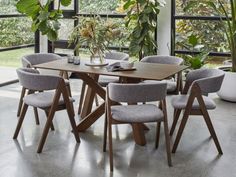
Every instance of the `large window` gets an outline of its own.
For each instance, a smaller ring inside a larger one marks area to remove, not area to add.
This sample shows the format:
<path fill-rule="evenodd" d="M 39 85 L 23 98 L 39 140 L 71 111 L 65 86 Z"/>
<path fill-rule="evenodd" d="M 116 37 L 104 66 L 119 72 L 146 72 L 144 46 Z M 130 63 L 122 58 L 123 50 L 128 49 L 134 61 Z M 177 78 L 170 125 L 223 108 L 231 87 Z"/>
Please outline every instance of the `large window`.
<path fill-rule="evenodd" d="M 0 84 L 13 80 L 17 79 L 15 71 L 15 68 L 21 66 L 20 58 L 24 55 L 31 53 L 34 53 L 34 34 L 31 30 L 31 24 L 30 20 L 17 12 L 15 5 L 17 1 L 7 0 L 2 0 L 0 3 L 0 76 L 1 74 L 0 80 Z"/>
<path fill-rule="evenodd" d="M 218 14 L 209 6 L 202 3 L 198 3 L 194 5 L 194 8 L 186 8 L 190 1 L 178 0 L 172 0 L 172 32 L 171 39 L 172 45 L 171 49 L 172 55 L 184 55 L 194 53 L 191 49 L 187 48 L 189 37 L 192 35 L 196 36 L 199 40 L 198 39 L 199 46 L 204 46 L 205 50 L 210 51 L 210 58 L 209 62 L 213 61 L 214 62 L 218 63 L 226 59 L 225 57 L 229 56 L 229 48 L 224 30 L 221 19 L 225 18 L 220 18 Z M 229 4 L 227 0 L 222 0 L 226 9 Z M 217 1 L 213 2 L 217 5 Z"/>

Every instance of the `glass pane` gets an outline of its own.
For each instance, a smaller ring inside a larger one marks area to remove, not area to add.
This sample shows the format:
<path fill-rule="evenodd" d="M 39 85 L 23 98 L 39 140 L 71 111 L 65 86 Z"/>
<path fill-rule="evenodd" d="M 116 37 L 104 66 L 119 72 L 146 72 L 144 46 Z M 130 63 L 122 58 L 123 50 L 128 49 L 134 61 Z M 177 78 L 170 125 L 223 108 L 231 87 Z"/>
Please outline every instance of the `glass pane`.
<path fill-rule="evenodd" d="M 61 21 L 60 19 L 61 27 L 59 31 L 59 39 L 63 40 L 67 40 L 74 27 L 74 20 L 72 19 L 62 19 Z"/>
<path fill-rule="evenodd" d="M 116 9 L 118 6 L 119 0 L 79 0 L 79 13 L 85 13 L 106 14 L 117 13 Z"/>
<path fill-rule="evenodd" d="M 76 0 L 72 0 L 70 5 L 65 7 L 66 6 L 64 6 L 59 7 L 63 10 L 74 10 L 74 1 Z M 54 1 L 54 9 L 57 9 L 58 7 L 58 2 L 60 1 Z M 80 0 L 78 0 L 78 1 L 79 1 Z"/>
<path fill-rule="evenodd" d="M 20 17 L 16 18 L 6 18 L 0 19 L 0 46 L 1 48 L 15 46 L 34 43 L 34 34 L 31 30 L 31 23 L 30 19 L 23 17 Z"/>
<path fill-rule="evenodd" d="M 12 14 L 16 14 L 18 13 L 16 9 L 15 5 L 17 2 L 18 1 L 10 0 L 0 0 L 0 15 Z"/>
<path fill-rule="evenodd" d="M 189 46 L 189 41 L 188 43 L 189 36 L 193 35 L 200 39 L 198 39 L 198 43 L 199 45 L 203 45 L 206 50 L 217 52 L 227 52 L 230 50 L 229 49 L 226 36 L 221 22 L 217 21 L 213 21 L 193 20 L 180 20 L 176 21 L 176 49 L 181 50 L 191 50 L 191 47 L 186 47 Z"/>
<path fill-rule="evenodd" d="M 196 16 L 194 15 L 201 16 L 217 16 L 219 15 L 213 8 L 208 5 L 205 4 L 207 3 L 202 3 L 198 1 L 194 1 L 194 2 L 198 2 L 190 9 L 190 8 L 185 9 L 185 7 L 192 1 L 180 0 L 176 0 L 176 15 L 185 15 Z M 230 13 L 230 7 L 229 9 L 230 1 L 228 0 L 221 0 L 221 1 L 224 5 L 224 6 L 229 13 Z M 211 0 L 211 2 L 214 2 L 217 8 L 218 7 L 220 6 L 218 1 L 216 0 Z M 209 2 L 209 0 L 204 0 L 205 2 Z"/>
<path fill-rule="evenodd" d="M 32 47 L 30 48 L 25 48 L 8 51 L 0 52 L 0 83 L 2 83 L 13 80 L 17 79 L 16 71 L 16 67 L 17 68 L 21 66 L 21 60 L 22 56 L 29 54 L 35 53 L 34 52 L 34 48 Z"/>

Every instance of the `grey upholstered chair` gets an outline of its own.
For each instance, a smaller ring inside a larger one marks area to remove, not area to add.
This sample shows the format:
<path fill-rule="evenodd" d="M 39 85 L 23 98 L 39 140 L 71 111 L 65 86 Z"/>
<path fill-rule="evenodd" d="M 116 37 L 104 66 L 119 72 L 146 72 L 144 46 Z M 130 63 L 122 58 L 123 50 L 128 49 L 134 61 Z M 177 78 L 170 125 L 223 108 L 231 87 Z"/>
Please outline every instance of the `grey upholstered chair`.
<path fill-rule="evenodd" d="M 148 56 L 141 59 L 141 62 L 153 63 L 164 64 L 179 65 L 183 64 L 183 59 L 178 57 L 172 56 L 156 55 L 152 55 L 154 56 Z M 170 79 L 164 81 L 167 82 L 167 92 L 170 93 L 178 93 L 182 88 L 182 78 L 181 71 L 177 76 L 177 78 L 175 78 L 175 76 L 170 78 Z M 148 80 L 144 82 L 149 82 L 149 80 Z"/>
<path fill-rule="evenodd" d="M 134 126 L 141 123 L 152 122 L 157 122 L 156 147 L 157 148 L 159 143 L 160 125 L 162 121 L 164 123 L 164 127 L 166 146 L 168 165 L 171 166 L 170 142 L 168 128 L 168 124 L 166 106 L 166 100 L 165 102 L 167 83 L 148 83 L 132 84 L 110 83 L 107 88 L 106 107 L 106 116 L 104 130 L 104 145 L 103 150 L 106 151 L 107 127 L 107 122 L 108 124 L 109 148 L 110 166 L 110 170 L 113 171 L 112 134 L 112 124 L 125 124 L 123 123 L 131 124 Z M 123 103 L 121 102 L 129 103 L 133 103 L 152 102 L 155 101 L 160 101 L 158 106 L 153 103 L 144 104 L 126 105 L 114 105 L 113 102 Z"/>
<path fill-rule="evenodd" d="M 129 57 L 129 55 L 127 53 L 115 51 L 108 51 L 110 52 L 106 52 L 104 58 L 107 60 L 111 59 L 111 60 L 128 61 Z M 108 76 L 100 75 L 99 78 L 98 83 L 103 87 L 105 87 L 109 84 L 107 83 L 115 83 L 119 82 L 119 77 L 112 76 Z M 78 110 L 78 114 L 80 114 L 82 108 L 82 104 L 84 99 L 84 96 L 86 84 L 83 82 L 82 86 L 82 90 L 81 92 L 79 106 Z M 98 105 L 98 99 L 96 94 L 95 99 L 96 105 Z"/>
<path fill-rule="evenodd" d="M 189 117 L 189 115 L 202 115 L 206 123 L 212 137 L 214 141 L 219 154 L 223 153 L 217 137 L 207 110 L 211 110 L 217 108 L 214 102 L 209 96 L 208 98 L 208 93 L 212 93 L 216 92 L 220 89 L 224 76 L 224 72 L 220 70 L 216 69 L 197 69 L 199 70 L 192 71 L 187 75 L 186 79 L 186 83 L 183 91 L 183 95 L 174 96 L 172 99 L 172 105 L 174 108 L 174 117 L 172 125 L 170 132 L 170 135 L 173 135 L 176 125 L 180 115 L 181 111 L 184 110 L 183 117 L 181 121 L 179 129 L 173 146 L 172 153 L 176 152 L 176 150 L 183 132 L 184 128 Z"/>
<path fill-rule="evenodd" d="M 53 119 L 55 112 L 61 110 L 66 109 L 68 114 L 75 138 L 77 142 L 80 142 L 78 131 L 76 129 L 76 124 L 74 118 L 73 99 L 70 97 L 66 88 L 65 82 L 63 78 L 59 76 L 45 75 L 41 75 L 37 70 L 30 68 L 18 68 L 17 71 L 19 81 L 23 88 L 29 90 L 27 95 L 23 99 L 23 106 L 18 122 L 13 138 L 16 139 L 18 135 L 26 113 L 28 106 L 32 106 L 36 108 L 39 108 L 45 111 L 47 116 L 47 120 L 43 132 L 38 148 L 37 153 L 41 153 L 42 150 Z M 36 91 L 40 91 L 37 94 Z"/>
<path fill-rule="evenodd" d="M 47 62 L 63 59 L 59 55 L 51 53 L 35 53 L 37 54 L 32 54 L 23 56 L 22 59 L 22 63 L 23 67 L 28 68 L 33 68 L 34 66 L 35 65 Z M 67 86 L 68 91 L 71 97 L 71 95 L 70 86 L 67 72 L 62 72 L 54 70 L 38 69 L 39 73 L 42 74 L 46 74 L 59 76 L 60 75 L 64 77 L 65 78 L 65 82 Z M 24 95 L 25 97 L 26 90 L 24 87 L 21 92 L 20 100 L 19 103 L 18 107 L 17 116 L 19 116 L 22 108 L 23 100 Z M 38 112 L 36 108 L 34 108 L 34 111 L 36 123 L 38 125 L 39 123 Z"/>

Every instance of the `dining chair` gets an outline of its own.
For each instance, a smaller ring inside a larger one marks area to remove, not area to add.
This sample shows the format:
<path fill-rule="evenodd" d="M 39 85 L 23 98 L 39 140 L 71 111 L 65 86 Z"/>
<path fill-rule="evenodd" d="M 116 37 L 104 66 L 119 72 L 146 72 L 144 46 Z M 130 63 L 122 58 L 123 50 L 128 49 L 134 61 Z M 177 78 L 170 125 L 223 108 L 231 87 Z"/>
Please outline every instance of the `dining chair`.
<path fill-rule="evenodd" d="M 103 151 L 106 152 L 107 128 L 108 125 L 109 150 L 110 167 L 110 171 L 113 171 L 113 155 L 112 132 L 112 124 L 130 124 L 134 126 L 140 125 L 142 123 L 157 122 L 156 137 L 155 147 L 157 148 L 159 144 L 160 128 L 162 121 L 164 124 L 164 129 L 167 157 L 169 167 L 172 165 L 171 159 L 170 146 L 170 139 L 168 129 L 168 124 L 166 106 L 166 93 L 167 83 L 147 83 L 131 84 L 113 83 L 109 83 L 107 87 L 106 104 L 106 116 L 104 130 L 104 136 Z M 159 101 L 159 105 L 155 105 L 154 103 L 142 104 L 135 104 L 137 103 L 148 102 L 152 102 L 154 101 Z M 122 105 L 118 103 L 127 103 L 130 105 Z M 135 103 L 131 105 L 130 103 Z"/>
<path fill-rule="evenodd" d="M 17 73 L 19 81 L 23 88 L 27 89 L 28 91 L 27 95 L 23 97 L 23 105 L 22 110 L 20 114 L 13 138 L 13 139 L 17 139 L 18 135 L 29 105 L 30 106 L 41 109 L 45 111 L 47 116 L 47 120 L 38 146 L 37 153 L 41 153 L 47 137 L 49 130 L 50 126 L 52 125 L 52 121 L 54 117 L 55 111 L 66 109 L 67 111 L 70 122 L 75 138 L 78 144 L 80 141 L 79 134 L 76 128 L 76 123 L 74 117 L 73 99 L 69 96 L 64 79 L 59 76 L 45 75 L 39 74 L 39 71 L 31 68 L 17 68 Z"/>
<path fill-rule="evenodd" d="M 164 64 L 179 65 L 183 64 L 184 60 L 181 58 L 174 56 L 155 55 L 154 55 L 150 56 L 147 56 L 142 59 L 141 58 L 141 62 L 153 63 Z M 167 82 L 167 92 L 170 93 L 177 93 L 182 90 L 182 74 L 180 71 L 177 75 L 177 76 L 178 77 L 174 76 L 166 80 L 163 81 L 166 82 Z M 143 82 L 149 82 L 149 80 L 147 80 Z M 159 82 L 164 82 L 162 81 L 156 81 Z"/>
<path fill-rule="evenodd" d="M 129 57 L 129 54 L 123 52 L 113 51 L 108 51 L 107 53 L 106 51 L 104 58 L 107 60 L 115 60 L 124 61 L 128 61 Z M 99 78 L 98 82 L 102 87 L 106 87 L 108 84 L 109 83 L 116 83 L 120 81 L 119 77 L 111 76 L 106 76 L 100 75 Z M 83 102 L 84 98 L 85 90 L 86 90 L 86 86 L 85 82 L 83 82 L 81 92 L 79 105 L 78 110 L 78 114 L 82 113 L 81 112 Z M 99 105 L 98 100 L 98 98 L 96 94 L 95 97 L 95 102 L 97 106 Z"/>
<path fill-rule="evenodd" d="M 182 110 L 183 110 L 183 117 L 180 124 L 175 141 L 173 147 L 172 152 L 175 153 L 186 124 L 189 117 L 189 115 L 198 115 L 203 116 L 205 122 L 212 137 L 214 141 L 219 154 L 223 154 L 222 150 L 220 145 L 215 131 L 209 115 L 208 110 L 212 110 L 216 108 L 216 105 L 212 99 L 207 94 L 216 92 L 220 89 L 224 76 L 224 72 L 220 70 L 216 69 L 200 69 L 189 72 L 186 78 L 186 83 L 182 95 L 173 96 L 171 103 L 174 108 L 174 116 L 172 126 L 170 131 L 170 135 L 172 136 L 176 127 L 179 118 Z"/>
<path fill-rule="evenodd" d="M 38 53 L 34 54 L 31 54 L 23 56 L 21 60 L 22 62 L 23 67 L 28 68 L 34 68 L 34 64 L 35 65 L 43 63 L 53 61 L 62 59 L 62 57 L 56 54 L 50 53 Z M 53 70 L 39 69 L 37 70 L 42 74 L 47 74 L 59 76 L 59 75 L 64 77 L 65 78 L 65 82 L 67 86 L 68 91 L 71 97 L 70 85 L 69 82 L 69 78 L 67 72 Z M 22 109 L 23 102 L 23 98 L 25 95 L 27 90 L 25 89 L 27 88 L 22 88 L 21 94 L 18 106 L 17 114 L 17 118 L 19 116 Z M 36 108 L 33 108 L 34 111 L 36 124 L 39 125 L 39 123 L 38 112 Z M 52 125 L 52 130 L 54 130 L 53 126 Z"/>

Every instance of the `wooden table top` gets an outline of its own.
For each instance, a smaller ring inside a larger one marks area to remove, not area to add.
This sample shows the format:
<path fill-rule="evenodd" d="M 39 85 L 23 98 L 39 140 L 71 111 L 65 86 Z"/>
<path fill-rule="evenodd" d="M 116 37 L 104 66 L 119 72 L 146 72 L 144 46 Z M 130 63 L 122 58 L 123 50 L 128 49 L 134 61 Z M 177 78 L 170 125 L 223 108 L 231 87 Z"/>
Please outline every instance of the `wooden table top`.
<path fill-rule="evenodd" d="M 122 71 L 108 72 L 104 66 L 100 67 L 88 66 L 85 65 L 85 62 L 88 62 L 89 60 L 82 59 L 80 65 L 76 65 L 69 63 L 68 64 L 66 59 L 61 59 L 63 60 L 56 60 L 51 62 L 35 65 L 33 66 L 36 68 L 59 70 L 71 72 L 83 73 L 96 74 L 102 75 L 117 76 L 133 78 L 145 79 L 156 80 L 162 80 L 167 78 L 189 67 L 183 65 L 179 66 L 180 65 L 159 64 L 150 63 L 138 62 L 134 63 L 134 68 L 135 66 L 136 70 L 130 71 Z M 109 60 L 109 64 L 111 64 L 115 62 L 117 62 L 117 60 Z"/>

